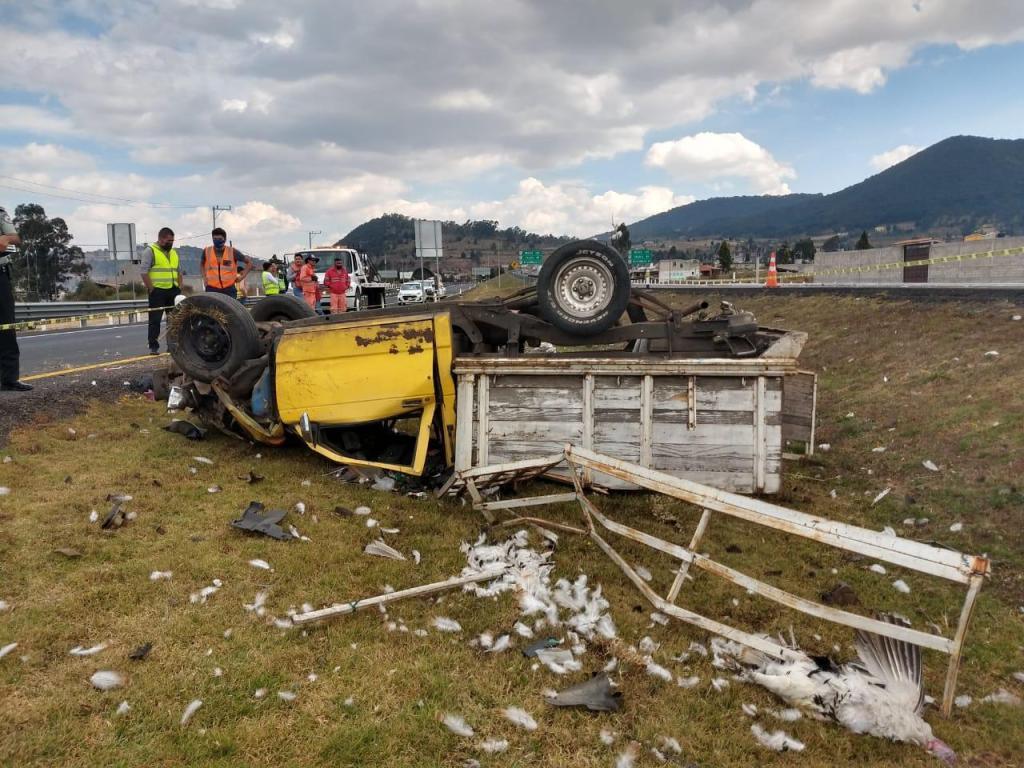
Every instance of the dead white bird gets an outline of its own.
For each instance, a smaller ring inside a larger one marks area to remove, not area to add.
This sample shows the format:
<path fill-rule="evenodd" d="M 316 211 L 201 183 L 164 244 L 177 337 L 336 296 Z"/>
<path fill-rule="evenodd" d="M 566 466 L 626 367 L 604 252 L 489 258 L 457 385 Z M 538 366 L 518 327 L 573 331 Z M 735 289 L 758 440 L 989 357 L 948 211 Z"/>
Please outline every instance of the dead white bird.
<path fill-rule="evenodd" d="M 759 684 L 788 703 L 834 720 L 853 732 L 922 746 L 931 754 L 952 766 L 957 757 L 950 747 L 935 737 L 930 726 L 921 716 L 924 700 L 920 647 L 909 643 L 858 630 L 854 644 L 861 663 L 850 663 L 838 666 L 825 657 L 802 657 L 781 661 L 762 653 L 728 641 L 721 642 L 718 648 L 739 663 L 744 679 Z M 889 615 L 882 619 L 895 624 L 899 621 Z M 767 734 L 774 742 L 776 734 Z"/>
<path fill-rule="evenodd" d="M 516 725 L 526 730 L 531 731 L 536 730 L 538 726 L 533 717 L 523 709 L 516 707 L 507 707 L 502 712 L 505 717 Z"/>

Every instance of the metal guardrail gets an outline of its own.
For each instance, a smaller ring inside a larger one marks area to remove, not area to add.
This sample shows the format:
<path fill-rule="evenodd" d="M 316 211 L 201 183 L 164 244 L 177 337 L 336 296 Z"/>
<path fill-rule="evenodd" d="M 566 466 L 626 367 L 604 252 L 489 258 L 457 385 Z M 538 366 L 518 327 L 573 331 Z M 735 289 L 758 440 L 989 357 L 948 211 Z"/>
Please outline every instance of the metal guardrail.
<path fill-rule="evenodd" d="M 135 310 L 141 311 L 148 308 L 148 299 L 130 300 L 74 301 L 39 302 L 15 303 L 15 322 L 27 322 L 37 320 L 47 320 L 67 318 L 75 318 L 106 313 L 126 313 Z M 244 304 L 251 305 L 258 297 L 247 297 L 242 300 Z"/>

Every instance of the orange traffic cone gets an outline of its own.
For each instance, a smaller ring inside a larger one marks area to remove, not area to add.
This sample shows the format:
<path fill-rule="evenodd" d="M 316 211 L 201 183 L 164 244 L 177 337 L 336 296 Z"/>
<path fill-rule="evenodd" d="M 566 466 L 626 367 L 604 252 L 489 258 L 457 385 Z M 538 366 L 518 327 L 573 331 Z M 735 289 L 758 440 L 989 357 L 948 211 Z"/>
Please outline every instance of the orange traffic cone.
<path fill-rule="evenodd" d="M 774 251 L 770 255 L 767 277 L 765 287 L 770 288 L 778 288 L 778 276 L 776 262 L 776 255 Z"/>

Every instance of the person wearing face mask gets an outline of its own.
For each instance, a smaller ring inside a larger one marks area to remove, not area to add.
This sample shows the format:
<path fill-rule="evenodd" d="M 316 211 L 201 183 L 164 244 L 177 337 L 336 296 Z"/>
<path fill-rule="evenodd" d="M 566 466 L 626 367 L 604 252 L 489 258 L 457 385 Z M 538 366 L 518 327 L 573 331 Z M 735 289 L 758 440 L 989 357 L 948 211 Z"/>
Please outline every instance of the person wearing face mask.
<path fill-rule="evenodd" d="M 225 230 L 217 226 L 211 233 L 213 245 L 206 247 L 203 253 L 201 264 L 206 292 L 214 292 L 224 294 L 234 298 L 238 297 L 237 283 L 244 282 L 252 267 L 252 263 L 248 256 L 228 245 Z M 238 265 L 242 265 L 241 272 Z"/>
<path fill-rule="evenodd" d="M 147 269 L 141 275 L 148 293 L 148 303 L 150 310 L 148 320 L 148 340 L 150 353 L 156 355 L 159 351 L 159 337 L 162 317 L 166 309 L 172 308 L 182 286 L 182 275 L 178 253 L 173 247 L 175 235 L 171 228 L 165 227 L 158 232 L 157 242 L 150 244 L 145 264 Z"/>

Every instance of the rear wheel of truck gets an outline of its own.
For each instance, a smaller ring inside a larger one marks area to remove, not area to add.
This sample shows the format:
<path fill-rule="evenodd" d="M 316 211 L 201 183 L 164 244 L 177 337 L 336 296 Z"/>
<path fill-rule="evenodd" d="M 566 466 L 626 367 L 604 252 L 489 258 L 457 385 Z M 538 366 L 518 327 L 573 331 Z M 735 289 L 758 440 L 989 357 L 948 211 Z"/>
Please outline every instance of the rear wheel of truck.
<path fill-rule="evenodd" d="M 578 241 L 559 248 L 545 261 L 538 277 L 537 294 L 541 317 L 562 331 L 581 336 L 598 334 L 614 326 L 626 309 L 630 294 L 629 272 L 624 259 L 611 247 L 596 241 Z"/>
<path fill-rule="evenodd" d="M 368 296 L 360 292 L 355 294 L 354 301 L 353 311 L 365 311 L 368 307 Z"/>
<path fill-rule="evenodd" d="M 211 382 L 220 377 L 229 377 L 246 361 L 260 354 L 259 334 L 255 321 L 247 309 L 238 300 L 216 293 L 202 293 L 189 298 L 178 306 L 168 330 L 168 345 L 175 361 L 184 373 L 198 381 Z"/>
<path fill-rule="evenodd" d="M 255 322 L 278 322 L 298 320 L 316 317 L 316 312 L 304 301 L 294 296 L 281 294 L 262 298 L 251 308 L 251 316 Z"/>

